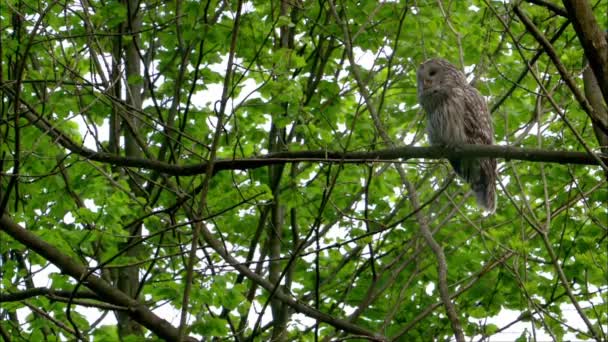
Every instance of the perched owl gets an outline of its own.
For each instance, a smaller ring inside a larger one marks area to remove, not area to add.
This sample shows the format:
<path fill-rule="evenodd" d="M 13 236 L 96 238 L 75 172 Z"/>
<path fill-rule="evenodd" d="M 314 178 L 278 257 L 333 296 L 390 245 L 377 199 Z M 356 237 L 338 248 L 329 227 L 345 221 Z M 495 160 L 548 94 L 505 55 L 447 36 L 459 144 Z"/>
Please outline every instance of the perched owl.
<path fill-rule="evenodd" d="M 466 81 L 465 75 L 445 59 L 435 58 L 426 61 L 419 66 L 417 73 L 417 86 L 419 102 L 427 114 L 427 127 L 430 143 L 434 145 L 483 144 L 489 145 L 493 144 L 493 130 L 491 118 L 485 101 L 479 92 Z M 478 205 L 493 213 L 496 206 L 495 182 L 496 178 L 496 160 L 488 158 L 448 158 L 455 172 L 470 184 L 476 196 Z"/>

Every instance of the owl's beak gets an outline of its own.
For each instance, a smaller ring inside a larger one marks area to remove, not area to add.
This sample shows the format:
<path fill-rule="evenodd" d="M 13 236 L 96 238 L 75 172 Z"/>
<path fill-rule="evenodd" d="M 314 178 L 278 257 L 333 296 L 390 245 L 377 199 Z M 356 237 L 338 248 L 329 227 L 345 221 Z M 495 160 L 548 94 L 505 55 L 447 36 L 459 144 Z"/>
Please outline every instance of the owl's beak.
<path fill-rule="evenodd" d="M 423 80 L 423 88 L 426 89 L 430 88 L 432 85 L 432 81 L 430 80 Z"/>

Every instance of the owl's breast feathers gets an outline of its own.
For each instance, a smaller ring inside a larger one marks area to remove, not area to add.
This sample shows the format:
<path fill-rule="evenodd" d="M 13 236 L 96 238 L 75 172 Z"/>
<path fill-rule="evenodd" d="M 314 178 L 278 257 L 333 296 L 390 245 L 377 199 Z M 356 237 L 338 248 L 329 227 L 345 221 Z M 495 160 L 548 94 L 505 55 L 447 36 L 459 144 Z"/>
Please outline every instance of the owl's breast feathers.
<path fill-rule="evenodd" d="M 423 103 L 424 108 L 427 113 L 429 139 L 432 144 L 449 145 L 467 143 L 465 127 L 465 117 L 467 109 L 464 101 L 460 100 L 466 91 L 461 87 L 446 88 L 439 96 L 433 96 L 429 98 L 427 103 Z"/>

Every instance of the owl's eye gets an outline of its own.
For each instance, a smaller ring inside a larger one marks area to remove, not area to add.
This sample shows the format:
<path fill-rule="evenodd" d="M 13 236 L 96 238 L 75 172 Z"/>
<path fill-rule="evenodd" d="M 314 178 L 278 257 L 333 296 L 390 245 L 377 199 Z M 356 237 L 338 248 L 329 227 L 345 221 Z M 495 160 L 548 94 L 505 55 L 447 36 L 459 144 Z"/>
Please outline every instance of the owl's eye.
<path fill-rule="evenodd" d="M 434 76 L 436 74 L 436 70 L 431 70 L 429 73 L 430 76 Z"/>

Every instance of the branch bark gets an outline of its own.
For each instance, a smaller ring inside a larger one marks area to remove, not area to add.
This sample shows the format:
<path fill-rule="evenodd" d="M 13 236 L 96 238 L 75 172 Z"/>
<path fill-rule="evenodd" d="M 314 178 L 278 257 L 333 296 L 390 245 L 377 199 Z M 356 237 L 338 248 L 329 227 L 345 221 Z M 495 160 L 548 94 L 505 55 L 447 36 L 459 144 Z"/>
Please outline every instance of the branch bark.
<path fill-rule="evenodd" d="M 214 161 L 214 172 L 229 170 L 243 170 L 254 169 L 267 166 L 303 162 L 317 162 L 358 164 L 374 162 L 394 162 L 398 159 L 406 160 L 419 158 L 432 159 L 474 157 L 486 157 L 501 158 L 507 160 L 516 160 L 564 164 L 587 165 L 598 165 L 597 157 L 608 163 L 608 156 L 600 153 L 595 154 L 595 157 L 585 152 L 556 151 L 532 148 L 521 148 L 508 146 L 488 145 L 462 145 L 453 147 L 442 147 L 438 146 L 424 147 L 405 146 L 365 152 L 344 152 L 317 150 L 309 151 L 278 152 L 256 157 L 237 159 L 222 159 Z M 188 176 L 207 173 L 207 162 L 190 165 L 178 165 L 142 158 L 134 158 L 122 157 L 107 153 L 81 149 L 78 154 L 91 160 L 102 162 L 125 167 L 135 167 L 152 170 L 172 175 Z"/>
<path fill-rule="evenodd" d="M 421 234 L 437 258 L 438 288 L 441 300 L 443 303 L 449 320 L 451 324 L 455 337 L 458 342 L 464 342 L 465 338 L 460 320 L 460 316 L 452 299 L 449 289 L 447 276 L 448 270 L 447 261 L 443 249 L 438 242 L 434 239 L 433 234 L 429 228 L 426 217 L 419 211 L 420 205 L 415 188 L 408 181 L 406 185 L 408 189 L 408 195 L 416 212 L 417 220 L 420 226 L 420 230 Z"/>
<path fill-rule="evenodd" d="M 563 0 L 564 5 L 573 24 L 575 30 L 583 48 L 588 61 L 596 77 L 606 103 L 608 103 L 608 43 L 605 37 L 605 33 L 601 30 L 595 17 L 592 9 L 588 1 L 581 1 Z"/>
<path fill-rule="evenodd" d="M 512 147 L 508 146 L 468 145 L 463 145 L 449 148 L 436 146 L 430 147 L 421 147 L 405 146 L 365 152 L 338 152 L 322 150 L 312 151 L 279 152 L 251 158 L 233 159 L 219 159 L 214 161 L 213 173 L 225 170 L 243 170 L 259 168 L 264 166 L 286 164 L 298 162 L 332 162 L 347 163 L 393 162 L 397 159 L 405 160 L 415 158 L 433 159 L 467 157 L 485 157 L 502 158 L 508 160 L 521 160 L 565 164 L 599 165 L 598 159 L 602 160 L 604 164 L 608 163 L 608 156 L 601 154 L 594 155 L 583 152 L 557 151 Z M 89 149 L 74 141 L 43 117 L 35 114 L 35 109 L 23 103 L 29 110 L 22 114 L 28 121 L 67 150 L 90 160 L 125 167 L 135 167 L 155 171 L 169 175 L 182 176 L 205 174 L 208 168 L 208 162 L 190 165 L 178 165 L 145 158 L 123 157 L 112 153 L 100 152 Z M 4 88 L 5 92 L 10 94 L 10 89 Z"/>
<path fill-rule="evenodd" d="M 101 298 L 112 304 L 123 306 L 128 308 L 128 315 L 134 320 L 147 328 L 162 338 L 171 341 L 176 341 L 178 337 L 178 329 L 174 327 L 167 321 L 157 316 L 143 304 L 127 295 L 123 292 L 113 287 L 108 283 L 97 276 L 89 275 L 86 279 L 82 279 L 88 272 L 87 268 L 62 252 L 55 247 L 40 238 L 32 232 L 22 227 L 11 219 L 8 215 L 5 214 L 0 217 L 0 229 L 59 268 L 62 272 L 78 280 L 81 280 L 84 285 L 94 292 Z M 187 336 L 184 341 L 196 341 L 196 339 Z"/>
<path fill-rule="evenodd" d="M 534 4 L 539 6 L 544 7 L 558 15 L 568 18 L 568 13 L 561 7 L 557 5 L 546 0 L 527 0 L 528 3 Z"/>
<path fill-rule="evenodd" d="M 577 86 L 570 76 L 568 72 L 558 56 L 556 51 L 547 39 L 527 16 L 522 11 L 518 6 L 515 6 L 513 10 L 517 16 L 521 19 L 527 30 L 541 45 L 554 64 L 560 74 L 560 75 L 579 103 L 593 122 L 593 124 L 605 133 L 608 133 L 608 129 L 602 121 L 598 117 L 594 109 Z"/>
<path fill-rule="evenodd" d="M 215 238 L 213 233 L 207 229 L 205 225 L 200 225 L 200 233 L 205 242 L 224 260 L 238 272 L 269 292 L 274 297 L 281 301 L 290 307 L 296 312 L 301 313 L 319 321 L 326 323 L 336 328 L 355 335 L 365 336 L 368 340 L 377 341 L 386 341 L 386 337 L 379 333 L 374 332 L 360 326 L 347 321 L 325 313 L 315 309 L 298 299 L 293 297 L 282 290 L 280 285 L 275 285 L 259 274 L 251 270 L 248 266 L 230 254 L 224 247 L 221 241 Z"/>

